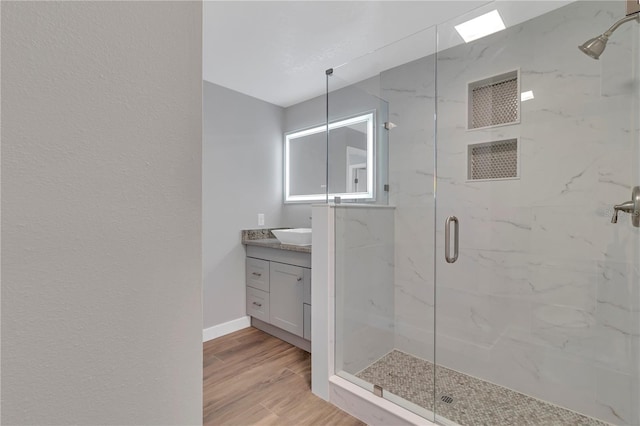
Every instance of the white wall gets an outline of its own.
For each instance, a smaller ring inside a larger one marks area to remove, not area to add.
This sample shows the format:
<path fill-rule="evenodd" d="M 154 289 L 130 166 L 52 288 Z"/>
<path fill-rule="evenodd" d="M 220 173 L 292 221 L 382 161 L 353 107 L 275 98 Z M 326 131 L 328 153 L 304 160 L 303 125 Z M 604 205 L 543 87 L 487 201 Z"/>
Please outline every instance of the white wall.
<path fill-rule="evenodd" d="M 241 242 L 241 230 L 258 228 L 257 213 L 265 213 L 265 227 L 292 226 L 281 219 L 283 194 L 282 173 L 283 143 L 282 128 L 283 112 L 282 108 L 205 81 L 204 86 L 204 127 L 202 187 L 203 195 L 203 263 L 204 285 L 204 329 L 246 316 L 245 295 L 245 249 Z"/>
<path fill-rule="evenodd" d="M 201 3 L 195 2 L 2 2 L 2 424 L 200 424 L 202 418 L 201 269 Z"/>

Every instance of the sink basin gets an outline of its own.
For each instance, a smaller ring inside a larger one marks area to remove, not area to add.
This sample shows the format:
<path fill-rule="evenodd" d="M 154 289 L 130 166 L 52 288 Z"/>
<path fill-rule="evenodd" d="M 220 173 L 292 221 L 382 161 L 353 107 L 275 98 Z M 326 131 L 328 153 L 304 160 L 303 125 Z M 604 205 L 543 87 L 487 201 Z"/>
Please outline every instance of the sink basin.
<path fill-rule="evenodd" d="M 281 243 L 285 244 L 303 246 L 311 245 L 312 239 L 312 228 L 297 228 L 295 229 L 288 229 L 272 230 L 272 232 Z"/>

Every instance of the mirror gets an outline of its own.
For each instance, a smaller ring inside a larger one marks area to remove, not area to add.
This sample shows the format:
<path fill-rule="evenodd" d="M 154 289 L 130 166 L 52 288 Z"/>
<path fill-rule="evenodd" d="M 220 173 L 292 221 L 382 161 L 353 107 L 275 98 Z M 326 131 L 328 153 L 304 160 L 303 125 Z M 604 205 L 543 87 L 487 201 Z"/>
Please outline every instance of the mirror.
<path fill-rule="evenodd" d="M 365 114 L 329 123 L 329 161 L 328 168 L 325 161 L 327 154 L 327 137 L 325 125 L 285 134 L 285 202 L 303 202 L 322 201 L 326 199 L 327 171 L 328 173 L 329 199 L 332 200 L 337 196 L 344 200 L 354 199 L 363 200 L 372 200 L 374 196 L 373 154 L 374 150 L 374 111 Z"/>

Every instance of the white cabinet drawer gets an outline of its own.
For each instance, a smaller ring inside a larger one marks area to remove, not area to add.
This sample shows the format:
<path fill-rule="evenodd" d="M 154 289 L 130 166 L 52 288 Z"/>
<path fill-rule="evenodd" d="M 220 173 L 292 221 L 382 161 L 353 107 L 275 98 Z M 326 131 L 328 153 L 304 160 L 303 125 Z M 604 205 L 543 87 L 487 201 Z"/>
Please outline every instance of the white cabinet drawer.
<path fill-rule="evenodd" d="M 269 261 L 247 257 L 246 260 L 246 285 L 265 292 L 270 292 L 269 273 Z"/>
<path fill-rule="evenodd" d="M 270 314 L 269 303 L 269 293 L 249 287 L 246 287 L 247 293 L 246 297 L 247 303 L 247 314 L 268 323 Z"/>

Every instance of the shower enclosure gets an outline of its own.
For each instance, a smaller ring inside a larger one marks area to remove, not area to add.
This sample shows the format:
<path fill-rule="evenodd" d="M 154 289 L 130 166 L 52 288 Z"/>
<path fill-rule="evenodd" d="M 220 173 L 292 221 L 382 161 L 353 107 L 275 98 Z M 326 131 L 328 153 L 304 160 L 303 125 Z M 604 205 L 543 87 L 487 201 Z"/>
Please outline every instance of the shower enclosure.
<path fill-rule="evenodd" d="M 332 122 L 362 113 L 373 112 L 374 126 L 373 198 L 367 202 L 335 200 L 335 374 L 430 421 L 442 424 L 479 425 L 640 424 L 640 229 L 633 224 L 632 190 L 640 184 L 640 26 L 633 20 L 617 29 L 598 61 L 583 54 L 576 47 L 608 28 L 625 14 L 625 2 L 581 1 L 570 3 L 503 1 L 485 4 L 466 15 L 425 30 L 327 73 L 327 121 Z M 461 24 L 480 16 L 500 16 L 506 28 L 473 40 L 463 41 Z M 618 220 L 612 224 L 614 206 L 626 202 Z M 328 135 L 328 153 L 339 143 L 331 130 Z"/>

